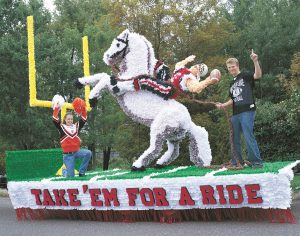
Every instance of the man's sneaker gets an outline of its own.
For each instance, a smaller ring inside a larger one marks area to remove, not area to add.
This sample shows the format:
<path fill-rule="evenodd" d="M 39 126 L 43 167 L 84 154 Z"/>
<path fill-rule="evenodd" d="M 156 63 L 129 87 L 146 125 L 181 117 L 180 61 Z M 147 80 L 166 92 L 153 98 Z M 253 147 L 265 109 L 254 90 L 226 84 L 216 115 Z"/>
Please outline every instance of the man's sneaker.
<path fill-rule="evenodd" d="M 244 168 L 244 166 L 240 164 L 236 165 L 230 164 L 229 165 L 225 165 L 224 167 L 230 170 L 239 170 Z"/>
<path fill-rule="evenodd" d="M 256 169 L 257 168 L 263 168 L 264 167 L 263 164 L 254 164 L 253 163 L 252 168 Z"/>
<path fill-rule="evenodd" d="M 83 173 L 79 173 L 79 177 L 84 177 L 87 176 Z"/>
<path fill-rule="evenodd" d="M 153 167 L 157 169 L 162 169 L 166 167 L 165 165 L 157 164 Z"/>
<path fill-rule="evenodd" d="M 244 162 L 244 166 L 247 167 L 252 167 L 252 163 L 246 160 Z"/>

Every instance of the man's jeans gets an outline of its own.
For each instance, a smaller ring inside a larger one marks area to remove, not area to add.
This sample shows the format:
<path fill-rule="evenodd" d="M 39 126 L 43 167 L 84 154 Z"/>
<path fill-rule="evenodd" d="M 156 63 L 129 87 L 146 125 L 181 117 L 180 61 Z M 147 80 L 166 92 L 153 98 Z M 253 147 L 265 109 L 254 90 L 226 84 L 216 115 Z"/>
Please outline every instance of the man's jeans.
<path fill-rule="evenodd" d="M 255 116 L 255 111 L 246 111 L 248 112 L 243 112 L 239 114 L 232 116 L 231 120 L 233 128 L 233 138 L 234 148 L 233 152 L 234 152 L 236 157 L 243 166 L 244 162 L 244 161 L 242 157 L 241 144 L 241 133 L 242 131 L 247 145 L 248 156 L 248 160 L 250 161 L 252 165 L 261 165 L 263 162 L 260 156 L 260 152 L 255 138 L 253 132 Z M 236 161 L 234 157 L 232 157 L 231 164 L 236 165 Z"/>
<path fill-rule="evenodd" d="M 90 150 L 86 149 L 80 149 L 80 150 L 72 154 L 64 154 L 63 157 L 64 164 L 66 165 L 67 171 L 66 177 L 74 177 L 75 159 L 79 158 L 83 158 L 80 166 L 79 171 L 80 174 L 84 174 L 86 171 L 90 160 L 92 155 L 92 153 Z"/>

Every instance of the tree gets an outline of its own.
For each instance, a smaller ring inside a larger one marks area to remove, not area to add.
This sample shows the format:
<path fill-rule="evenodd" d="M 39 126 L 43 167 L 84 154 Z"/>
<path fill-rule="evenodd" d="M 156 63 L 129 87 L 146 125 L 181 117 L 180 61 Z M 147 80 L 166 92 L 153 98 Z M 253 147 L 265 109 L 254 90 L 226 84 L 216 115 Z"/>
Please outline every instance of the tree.
<path fill-rule="evenodd" d="M 274 161 L 295 160 L 299 157 L 300 143 L 298 139 L 298 135 L 300 131 L 299 125 L 300 119 L 300 112 L 299 108 L 300 100 L 300 91 L 299 87 L 293 89 L 290 98 L 279 103 L 275 104 L 268 102 L 263 103 L 260 101 L 258 105 L 256 124 L 256 132 L 262 155 L 265 161 Z"/>
<path fill-rule="evenodd" d="M 217 1 L 205 1 L 201 0 L 183 1 L 176 1 L 160 0 L 152 1 L 148 0 L 138 1 L 134 0 L 118 1 L 110 1 L 104 0 L 103 5 L 107 10 L 112 28 L 118 28 L 122 29 L 127 28 L 143 35 L 152 43 L 157 58 L 163 59 L 171 66 L 188 55 L 195 54 L 198 60 L 202 60 L 210 66 L 223 65 L 224 58 L 219 54 L 224 52 L 225 45 L 233 40 L 235 36 L 231 29 L 232 25 L 224 16 L 222 12 L 222 8 L 217 6 Z"/>
<path fill-rule="evenodd" d="M 245 65 L 246 69 L 250 67 L 251 63 L 249 59 L 249 53 L 252 48 L 258 53 L 262 67 L 264 73 L 272 73 L 274 74 L 283 73 L 287 74 L 293 54 L 300 50 L 299 28 L 293 26 L 299 25 L 300 6 L 298 1 L 284 0 L 277 1 L 273 0 L 269 1 L 257 0 L 252 1 L 242 0 L 238 0 L 233 2 L 233 12 L 230 17 L 236 25 L 236 29 L 241 35 L 239 43 L 228 49 L 229 54 L 234 55 L 240 59 L 242 65 Z"/>
<path fill-rule="evenodd" d="M 93 122 L 88 122 L 87 133 L 86 138 L 84 138 L 85 142 L 89 145 L 95 145 L 94 149 L 102 150 L 103 154 L 103 170 L 107 170 L 109 166 L 109 162 L 112 150 L 118 150 L 118 141 L 122 138 L 124 134 L 120 128 L 124 123 L 126 119 L 125 115 L 120 109 L 116 102 L 114 97 L 108 93 L 104 93 L 101 98 L 97 106 L 97 109 L 93 109 L 90 114 L 90 120 L 93 120 Z"/>
<path fill-rule="evenodd" d="M 294 54 L 293 57 L 291 64 L 291 66 L 289 70 L 291 75 L 291 85 L 290 87 L 295 87 L 300 86 L 299 78 L 300 76 L 300 52 L 298 52 Z M 288 88 L 290 89 L 292 88 Z"/>
<path fill-rule="evenodd" d="M 41 25 L 45 29 L 50 22 L 51 17 L 49 12 L 44 9 L 41 1 L 33 0 L 26 4 L 22 1 L 0 1 L 1 17 L 0 29 L 1 33 L 0 48 L 0 57 L 1 61 L 0 70 L 0 77 L 1 99 L 0 104 L 1 108 L 0 113 L 0 137 L 10 144 L 10 146 L 16 149 L 29 149 L 47 147 L 51 147 L 54 145 L 50 137 L 52 133 L 48 128 L 47 114 L 41 112 L 44 109 L 30 108 L 28 102 L 29 98 L 28 83 L 27 41 L 26 18 L 29 15 L 35 15 L 36 35 L 41 36 Z M 51 34 L 47 34 L 50 41 L 52 39 Z"/>

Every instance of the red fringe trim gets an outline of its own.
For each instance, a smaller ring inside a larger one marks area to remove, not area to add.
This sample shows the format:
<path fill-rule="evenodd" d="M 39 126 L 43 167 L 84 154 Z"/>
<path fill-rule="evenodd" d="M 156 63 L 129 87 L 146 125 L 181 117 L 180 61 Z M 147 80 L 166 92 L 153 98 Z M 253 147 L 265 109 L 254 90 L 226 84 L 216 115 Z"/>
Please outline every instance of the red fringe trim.
<path fill-rule="evenodd" d="M 16 211 L 16 216 L 19 221 L 24 220 L 64 219 L 97 221 L 108 222 L 119 222 L 130 223 L 140 221 L 150 221 L 170 224 L 185 221 L 223 221 L 228 220 L 249 221 L 269 220 L 270 223 L 288 223 L 295 224 L 295 218 L 292 213 L 290 208 L 286 209 L 272 209 L 250 208 L 203 209 L 173 210 L 143 210 L 139 211 L 135 210 L 125 210 L 121 211 L 111 210 L 106 211 L 92 210 L 57 210 L 41 209 L 19 208 Z"/>

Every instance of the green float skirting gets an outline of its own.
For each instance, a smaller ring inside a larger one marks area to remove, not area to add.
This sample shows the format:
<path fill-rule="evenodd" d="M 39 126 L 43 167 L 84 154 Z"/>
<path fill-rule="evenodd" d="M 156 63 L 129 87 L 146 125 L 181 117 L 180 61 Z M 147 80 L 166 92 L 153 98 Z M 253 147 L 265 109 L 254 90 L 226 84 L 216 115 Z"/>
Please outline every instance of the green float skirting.
<path fill-rule="evenodd" d="M 41 150 L 33 150 L 11 151 L 6 151 L 6 172 L 8 181 L 15 181 L 27 179 L 38 178 L 42 178 L 53 177 L 61 166 L 63 165 L 63 158 L 62 149 L 43 149 Z M 80 164 L 80 160 L 76 160 L 75 168 L 78 168 Z"/>
<path fill-rule="evenodd" d="M 62 149 L 45 149 L 41 150 L 8 151 L 6 151 L 6 170 L 8 181 L 39 181 L 46 178 L 46 179 L 51 178 L 51 181 L 59 181 L 78 180 L 78 177 L 72 178 L 54 178 L 56 173 L 61 167 L 63 163 L 62 153 Z M 113 180 L 136 179 L 141 179 L 148 175 L 151 178 L 173 178 L 191 176 L 196 176 L 200 177 L 212 172 L 214 176 L 229 175 L 243 174 L 278 173 L 278 170 L 292 163 L 292 161 L 284 161 L 286 162 L 264 163 L 264 168 L 253 169 L 249 167 L 245 168 L 242 170 L 228 170 L 224 169 L 219 171 L 215 169 L 199 168 L 195 166 L 179 167 L 169 166 L 163 169 L 146 168 L 148 169 L 143 172 L 132 172 L 129 170 L 122 170 L 118 169 L 106 171 L 99 170 L 97 171 L 88 172 L 86 177 L 80 178 L 83 181 L 87 181 L 92 178 Z M 75 164 L 75 168 L 78 169 L 80 165 L 81 160 L 77 159 Z"/>

